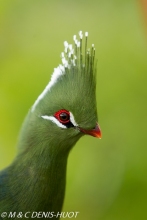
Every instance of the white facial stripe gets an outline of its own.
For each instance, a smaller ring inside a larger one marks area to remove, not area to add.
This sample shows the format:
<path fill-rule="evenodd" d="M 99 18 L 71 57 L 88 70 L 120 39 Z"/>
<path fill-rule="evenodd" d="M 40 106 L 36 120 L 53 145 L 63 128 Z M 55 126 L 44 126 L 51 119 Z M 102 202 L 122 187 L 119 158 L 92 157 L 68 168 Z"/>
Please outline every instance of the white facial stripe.
<path fill-rule="evenodd" d="M 65 129 L 68 128 L 61 123 L 53 116 L 49 116 L 45 115 L 46 116 L 40 116 L 44 119 L 49 120 L 56 124 L 57 126 Z"/>
<path fill-rule="evenodd" d="M 70 119 L 71 123 L 75 126 L 79 126 L 78 125 L 75 120 L 73 115 L 70 111 Z"/>

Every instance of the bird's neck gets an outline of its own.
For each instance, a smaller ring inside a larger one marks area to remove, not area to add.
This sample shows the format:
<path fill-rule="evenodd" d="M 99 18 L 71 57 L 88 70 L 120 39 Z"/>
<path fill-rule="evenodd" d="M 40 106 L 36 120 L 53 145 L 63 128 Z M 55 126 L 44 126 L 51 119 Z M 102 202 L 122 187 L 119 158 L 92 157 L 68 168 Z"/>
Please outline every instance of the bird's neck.
<path fill-rule="evenodd" d="M 34 204 L 29 203 L 33 194 L 34 203 L 36 207 L 36 210 L 60 212 L 62 207 L 64 196 L 65 187 L 66 181 L 66 167 L 69 150 L 63 151 L 61 153 L 60 149 L 61 145 L 56 152 L 54 148 L 51 144 L 50 141 L 45 139 L 41 142 L 41 137 L 34 137 L 33 133 L 29 131 L 29 126 L 28 130 L 22 133 L 19 143 L 19 149 L 18 154 L 12 166 L 14 175 L 18 174 L 18 176 L 13 177 L 19 179 L 18 183 L 19 183 L 18 189 L 22 184 L 22 188 L 28 199 L 26 202 L 26 206 L 28 206 L 29 210 L 34 209 Z M 19 196 L 21 197 L 22 192 Z"/>
<path fill-rule="evenodd" d="M 49 155 L 46 161 L 45 156 L 46 155 L 42 154 L 40 159 L 37 155 L 29 159 L 25 157 L 25 162 L 22 162 L 21 156 L 19 154 L 19 156 L 16 160 L 16 167 L 18 174 L 18 178 L 21 177 L 19 184 L 23 184 L 22 185 L 24 189 L 24 193 L 27 194 L 28 202 L 29 206 L 28 208 L 33 211 L 34 207 L 29 202 L 33 194 L 34 199 L 33 200 L 34 204 L 36 204 L 36 210 L 47 211 L 52 211 L 56 213 L 61 211 L 62 206 L 64 198 L 65 189 L 66 181 L 66 174 L 67 156 L 69 155 L 64 155 L 64 157 L 58 157 L 58 155 L 54 156 L 56 157 L 50 157 Z M 24 159 L 24 154 L 23 157 Z M 19 163 L 19 168 L 18 166 Z"/>

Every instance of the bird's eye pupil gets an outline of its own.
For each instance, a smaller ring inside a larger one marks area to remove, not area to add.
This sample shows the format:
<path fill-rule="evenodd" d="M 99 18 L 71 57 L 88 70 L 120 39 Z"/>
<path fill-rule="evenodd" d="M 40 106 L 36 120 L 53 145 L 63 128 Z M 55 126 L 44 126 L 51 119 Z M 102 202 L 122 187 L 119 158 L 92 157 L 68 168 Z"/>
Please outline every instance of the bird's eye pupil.
<path fill-rule="evenodd" d="M 63 112 L 59 115 L 61 121 L 68 121 L 69 119 L 69 115 L 67 113 Z"/>

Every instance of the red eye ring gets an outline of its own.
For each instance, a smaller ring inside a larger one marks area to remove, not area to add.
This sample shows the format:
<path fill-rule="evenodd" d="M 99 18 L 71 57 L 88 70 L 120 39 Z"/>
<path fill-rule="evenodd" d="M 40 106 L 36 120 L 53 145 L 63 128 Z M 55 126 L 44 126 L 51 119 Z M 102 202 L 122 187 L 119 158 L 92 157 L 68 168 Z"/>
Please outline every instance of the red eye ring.
<path fill-rule="evenodd" d="M 62 109 L 60 110 L 54 114 L 54 116 L 57 120 L 63 124 L 69 123 L 70 121 L 70 113 L 66 110 Z"/>

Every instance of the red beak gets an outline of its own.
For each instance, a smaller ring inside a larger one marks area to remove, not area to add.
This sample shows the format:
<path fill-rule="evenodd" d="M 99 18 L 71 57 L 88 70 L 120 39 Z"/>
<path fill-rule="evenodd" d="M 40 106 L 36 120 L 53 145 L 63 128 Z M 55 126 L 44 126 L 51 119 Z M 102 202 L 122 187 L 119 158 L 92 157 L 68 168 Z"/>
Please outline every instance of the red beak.
<path fill-rule="evenodd" d="M 98 123 L 97 123 L 95 128 L 91 130 L 85 130 L 81 128 L 80 127 L 80 131 L 86 134 L 96 137 L 101 139 L 102 135 L 100 127 Z"/>

